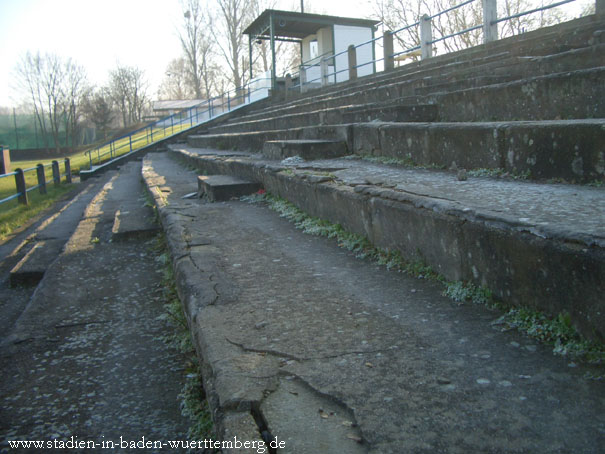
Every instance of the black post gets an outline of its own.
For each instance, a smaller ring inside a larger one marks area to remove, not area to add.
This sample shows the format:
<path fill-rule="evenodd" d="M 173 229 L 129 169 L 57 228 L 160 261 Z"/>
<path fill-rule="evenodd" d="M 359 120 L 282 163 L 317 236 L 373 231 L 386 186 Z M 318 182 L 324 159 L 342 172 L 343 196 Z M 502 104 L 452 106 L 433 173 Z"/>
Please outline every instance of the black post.
<path fill-rule="evenodd" d="M 40 194 L 47 194 L 46 181 L 44 165 L 42 164 L 38 164 L 37 167 L 36 172 L 37 170 L 37 176 Z"/>
<path fill-rule="evenodd" d="M 71 170 L 70 159 L 69 158 L 65 158 L 65 167 L 66 181 L 69 185 L 70 184 L 72 183 L 72 177 Z"/>
<path fill-rule="evenodd" d="M 16 191 L 20 194 L 18 198 L 19 203 L 26 205 L 28 204 L 28 200 L 25 181 L 24 173 L 22 169 L 18 168 L 15 170 L 16 174 L 15 175 Z"/>
<path fill-rule="evenodd" d="M 55 186 L 59 186 L 60 184 L 60 173 L 59 166 L 58 162 L 56 160 L 52 161 L 52 169 L 53 181 Z"/>

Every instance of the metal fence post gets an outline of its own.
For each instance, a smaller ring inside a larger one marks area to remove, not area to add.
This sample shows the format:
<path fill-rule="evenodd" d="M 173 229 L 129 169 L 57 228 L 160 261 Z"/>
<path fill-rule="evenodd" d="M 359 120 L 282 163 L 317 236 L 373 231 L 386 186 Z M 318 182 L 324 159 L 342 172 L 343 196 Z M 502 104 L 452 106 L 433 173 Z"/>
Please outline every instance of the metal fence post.
<path fill-rule="evenodd" d="M 432 38 L 432 29 L 431 18 L 426 14 L 422 16 L 420 21 L 421 57 L 423 60 L 427 58 L 431 58 L 433 49 Z"/>
<path fill-rule="evenodd" d="M 71 184 L 72 182 L 71 166 L 69 158 L 65 158 L 64 164 L 65 166 L 66 183 Z"/>
<path fill-rule="evenodd" d="M 55 186 L 59 186 L 60 185 L 60 181 L 61 179 L 59 166 L 58 161 L 54 160 L 52 162 L 52 169 L 53 181 Z"/>
<path fill-rule="evenodd" d="M 153 141 L 153 125 L 150 125 L 150 131 L 151 141 L 153 144 L 154 139 Z"/>
<path fill-rule="evenodd" d="M 39 193 L 42 194 L 47 194 L 46 181 L 44 165 L 40 163 L 40 164 L 37 165 L 36 169 L 39 188 Z"/>
<path fill-rule="evenodd" d="M 28 205 L 28 199 L 25 180 L 24 173 L 22 169 L 18 168 L 14 171 L 16 172 L 15 177 L 16 191 L 20 194 L 18 197 L 18 202 L 25 205 Z"/>
<path fill-rule="evenodd" d="M 385 71 L 394 69 L 394 60 L 393 53 L 394 55 L 393 35 L 391 31 L 385 31 L 383 35 L 384 64 L 384 69 Z"/>
<path fill-rule="evenodd" d="M 349 80 L 353 80 L 357 79 L 358 74 L 357 73 L 357 66 L 356 49 L 354 45 L 349 45 L 348 50 L 348 64 Z"/>
<path fill-rule="evenodd" d="M 132 135 L 130 135 L 129 138 L 129 147 L 131 153 L 132 151 Z"/>
<path fill-rule="evenodd" d="M 484 20 L 483 27 L 483 42 L 486 43 L 498 40 L 498 26 L 496 22 L 497 18 L 497 0 L 482 0 L 483 16 Z"/>

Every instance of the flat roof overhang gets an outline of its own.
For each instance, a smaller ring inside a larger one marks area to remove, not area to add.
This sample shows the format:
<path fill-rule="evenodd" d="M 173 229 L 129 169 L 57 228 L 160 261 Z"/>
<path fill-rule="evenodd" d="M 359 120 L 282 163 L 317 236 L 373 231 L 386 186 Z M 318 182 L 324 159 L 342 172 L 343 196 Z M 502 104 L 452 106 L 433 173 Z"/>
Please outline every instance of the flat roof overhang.
<path fill-rule="evenodd" d="M 279 40 L 301 40 L 310 35 L 316 34 L 319 29 L 328 26 L 339 25 L 365 27 L 368 28 L 375 26 L 380 22 L 376 20 L 351 18 L 277 10 L 267 9 L 259 16 L 245 29 L 243 33 L 250 36 L 251 39 L 271 39 L 271 18 L 273 21 L 273 38 Z"/>

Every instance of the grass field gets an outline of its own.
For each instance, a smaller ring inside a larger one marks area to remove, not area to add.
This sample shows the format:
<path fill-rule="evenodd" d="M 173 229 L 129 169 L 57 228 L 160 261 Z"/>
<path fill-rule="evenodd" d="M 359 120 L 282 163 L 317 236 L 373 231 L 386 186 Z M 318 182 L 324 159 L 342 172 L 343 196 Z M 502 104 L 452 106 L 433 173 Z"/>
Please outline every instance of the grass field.
<path fill-rule="evenodd" d="M 50 206 L 72 187 L 65 184 L 65 176 L 61 178 L 61 185 L 56 188 L 52 180 L 52 171 L 51 164 L 54 159 L 44 160 L 12 161 L 12 170 L 19 168 L 25 171 L 26 187 L 31 188 L 38 184 L 36 166 L 40 163 L 45 165 L 45 173 L 47 185 L 47 195 L 39 194 L 39 189 L 34 189 L 28 192 L 29 206 L 21 205 L 16 198 L 0 205 L 0 240 L 4 239 L 9 234 L 31 218 Z M 129 137 L 122 138 L 101 147 L 92 149 L 91 154 L 93 165 L 98 165 L 112 158 L 146 146 L 189 128 L 189 123 L 182 125 L 175 125 L 164 128 L 154 127 L 153 133 L 149 127 Z M 72 173 L 76 174 L 82 169 L 89 169 L 91 160 L 88 154 L 80 151 L 69 156 Z M 0 201 L 16 193 L 15 176 L 0 177 Z M 65 164 L 63 159 L 56 159 L 59 163 L 61 175 L 65 174 Z"/>

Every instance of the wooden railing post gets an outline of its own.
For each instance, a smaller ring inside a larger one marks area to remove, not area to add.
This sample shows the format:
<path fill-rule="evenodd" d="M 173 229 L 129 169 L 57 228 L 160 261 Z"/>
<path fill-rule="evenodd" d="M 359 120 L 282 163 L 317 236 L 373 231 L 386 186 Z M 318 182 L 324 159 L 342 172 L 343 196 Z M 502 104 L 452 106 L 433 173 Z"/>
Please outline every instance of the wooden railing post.
<path fill-rule="evenodd" d="M 44 165 L 40 163 L 41 164 L 38 164 L 36 169 L 37 173 L 37 177 L 38 181 L 39 189 L 40 194 L 46 194 L 47 192 L 46 183 L 45 170 Z"/>
<path fill-rule="evenodd" d="M 28 203 L 28 199 L 25 180 L 24 173 L 22 169 L 18 168 L 14 171 L 16 172 L 15 177 L 16 191 L 20 194 L 18 198 L 18 202 L 22 204 L 27 205 Z"/>
<path fill-rule="evenodd" d="M 394 60 L 393 53 L 394 55 L 393 35 L 391 31 L 385 31 L 383 35 L 384 64 L 384 69 L 385 71 L 389 70 L 394 69 Z"/>
<path fill-rule="evenodd" d="M 358 76 L 357 71 L 357 66 L 356 49 L 354 45 L 349 45 L 348 50 L 348 62 L 349 80 L 356 80 Z"/>

